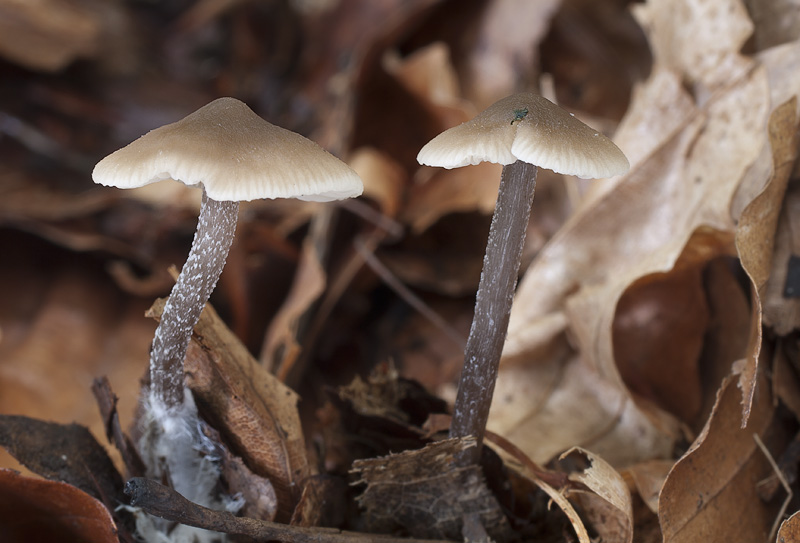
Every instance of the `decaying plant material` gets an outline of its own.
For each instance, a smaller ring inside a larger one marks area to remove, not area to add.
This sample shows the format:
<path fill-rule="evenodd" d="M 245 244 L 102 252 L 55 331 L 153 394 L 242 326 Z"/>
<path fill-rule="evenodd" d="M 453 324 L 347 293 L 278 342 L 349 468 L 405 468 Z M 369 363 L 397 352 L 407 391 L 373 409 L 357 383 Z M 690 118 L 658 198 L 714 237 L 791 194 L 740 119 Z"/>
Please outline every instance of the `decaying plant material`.
<path fill-rule="evenodd" d="M 797 161 L 800 121 L 800 18 L 793 3 L 782 0 L 410 0 L 0 1 L 0 445 L 0 539 L 16 542 L 68 538 L 95 542 L 189 540 L 202 532 L 209 540 L 354 541 L 752 541 L 770 543 L 798 539 L 800 395 L 800 172 Z M 314 202 L 274 201 L 244 202 L 224 272 L 190 339 L 183 382 L 197 403 L 196 441 L 219 475 L 208 492 L 231 511 L 205 509 L 173 491 L 169 469 L 157 480 L 143 479 L 139 395 L 147 383 L 149 344 L 173 280 L 166 270 L 185 261 L 200 208 L 200 196 L 173 182 L 122 192 L 93 186 L 90 172 L 98 160 L 154 128 L 174 122 L 223 95 L 238 98 L 263 119 L 306 136 L 351 166 L 365 180 L 363 197 L 323 208 Z M 447 440 L 501 168 L 485 164 L 449 170 L 420 166 L 415 159 L 425 143 L 509 95 L 539 93 L 612 140 L 631 162 L 628 174 L 590 181 L 540 170 L 480 464 L 459 467 L 452 459 L 476 448 L 471 438 Z"/>

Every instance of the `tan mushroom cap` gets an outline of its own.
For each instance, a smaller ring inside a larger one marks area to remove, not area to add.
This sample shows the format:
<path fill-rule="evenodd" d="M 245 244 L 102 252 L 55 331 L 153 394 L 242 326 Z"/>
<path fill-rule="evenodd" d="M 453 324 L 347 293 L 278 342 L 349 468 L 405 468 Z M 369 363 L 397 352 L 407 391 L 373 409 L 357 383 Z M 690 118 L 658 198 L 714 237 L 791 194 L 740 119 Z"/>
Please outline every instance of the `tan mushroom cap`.
<path fill-rule="evenodd" d="M 471 120 L 443 132 L 423 147 L 417 158 L 421 164 L 449 169 L 486 161 L 507 165 L 519 160 L 564 174 L 587 178 L 598 178 L 624 174 L 629 168 L 628 159 L 612 141 L 548 100 L 534 93 L 521 93 L 501 99 Z"/>
<path fill-rule="evenodd" d="M 202 183 L 209 197 L 219 201 L 246 201 L 265 198 L 295 198 L 314 201 L 328 201 L 358 196 L 364 191 L 362 181 L 351 168 L 313 142 L 300 135 L 273 125 L 259 117 L 245 104 L 233 98 L 219 98 L 179 121 L 153 130 L 102 160 L 95 167 L 92 176 L 96 183 L 123 188 L 133 188 L 170 178 L 191 185 Z"/>

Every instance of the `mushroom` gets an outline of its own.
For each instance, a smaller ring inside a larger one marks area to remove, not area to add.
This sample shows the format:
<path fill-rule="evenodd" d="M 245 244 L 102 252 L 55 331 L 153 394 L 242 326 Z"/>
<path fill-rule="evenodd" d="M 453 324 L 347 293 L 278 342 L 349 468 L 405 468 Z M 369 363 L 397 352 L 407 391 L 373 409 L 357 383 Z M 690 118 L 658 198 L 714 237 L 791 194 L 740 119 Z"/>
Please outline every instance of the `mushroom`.
<path fill-rule="evenodd" d="M 463 464 L 477 463 L 479 458 L 509 319 L 534 192 L 537 166 L 584 178 L 598 178 L 624 174 L 630 168 L 626 157 L 611 140 L 578 120 L 571 114 L 535 93 L 521 93 L 501 99 L 471 120 L 441 133 L 422 148 L 416 159 L 424 165 L 454 168 L 486 161 L 502 164 L 503 168 L 496 206 L 493 216 L 477 296 L 474 316 L 467 345 L 449 437 L 475 436 L 479 443 L 458 460 Z"/>
<path fill-rule="evenodd" d="M 93 170 L 95 183 L 122 188 L 133 188 L 170 178 L 203 188 L 202 204 L 197 229 L 188 258 L 167 301 L 153 341 L 150 363 L 151 401 L 167 409 L 176 409 L 184 403 L 184 359 L 192 331 L 223 269 L 235 232 L 239 202 L 265 198 L 294 198 L 313 201 L 328 201 L 358 196 L 364 188 L 356 172 L 308 139 L 264 121 L 242 102 L 233 98 L 219 98 L 179 121 L 153 130 L 132 143 L 101 160 Z"/>

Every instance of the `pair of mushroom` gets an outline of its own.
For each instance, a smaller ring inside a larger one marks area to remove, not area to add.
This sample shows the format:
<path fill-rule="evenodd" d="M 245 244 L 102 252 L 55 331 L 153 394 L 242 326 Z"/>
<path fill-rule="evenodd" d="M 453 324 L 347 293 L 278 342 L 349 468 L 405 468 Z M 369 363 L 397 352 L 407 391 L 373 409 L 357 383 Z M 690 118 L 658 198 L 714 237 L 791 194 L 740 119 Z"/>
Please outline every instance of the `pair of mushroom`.
<path fill-rule="evenodd" d="M 158 128 L 101 161 L 92 174 L 96 183 L 128 189 L 169 178 L 203 186 L 203 203 L 191 252 L 165 307 L 155 335 L 150 362 L 151 401 L 169 410 L 178 408 L 184 403 L 183 362 L 191 333 L 221 273 L 235 230 L 239 201 L 260 198 L 294 197 L 307 200 L 326 201 L 358 196 L 363 190 L 361 180 L 349 167 L 303 137 L 270 124 L 258 117 L 244 104 L 232 98 L 220 98 L 178 122 Z M 450 432 L 451 437 L 474 436 L 482 442 L 509 317 L 534 192 L 537 165 L 561 173 L 583 177 L 605 177 L 624 173 L 630 166 L 621 151 L 607 138 L 537 94 L 525 93 L 502 99 L 473 119 L 438 135 L 420 151 L 418 159 L 421 164 L 451 168 L 488 161 L 504 166 L 487 249 Z M 476 462 L 479 449 L 475 447 L 467 462 Z"/>

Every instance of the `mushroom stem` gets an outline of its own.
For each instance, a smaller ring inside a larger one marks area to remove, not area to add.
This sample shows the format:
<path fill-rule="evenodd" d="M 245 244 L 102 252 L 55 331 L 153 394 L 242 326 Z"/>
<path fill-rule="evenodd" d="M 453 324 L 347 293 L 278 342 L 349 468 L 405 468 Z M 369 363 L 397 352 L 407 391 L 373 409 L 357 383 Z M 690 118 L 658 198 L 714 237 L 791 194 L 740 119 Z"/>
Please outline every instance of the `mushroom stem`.
<path fill-rule="evenodd" d="M 165 305 L 153 342 L 150 361 L 151 397 L 167 408 L 177 408 L 184 403 L 184 360 L 193 329 L 221 274 L 234 237 L 238 214 L 239 202 L 217 201 L 208 197 L 204 188 L 197 228 L 189 255 Z"/>
<path fill-rule="evenodd" d="M 474 317 L 465 351 L 464 365 L 461 373 L 450 431 L 450 438 L 475 436 L 478 446 L 469 449 L 456 461 L 463 466 L 477 463 L 480 458 L 481 448 L 497 376 L 499 363 L 507 331 L 514 292 L 517 281 L 524 242 L 534 195 L 537 166 L 521 161 L 503 167 L 496 206 L 491 224 L 479 287 L 477 293 Z"/>

